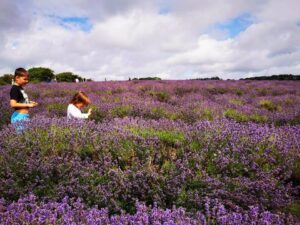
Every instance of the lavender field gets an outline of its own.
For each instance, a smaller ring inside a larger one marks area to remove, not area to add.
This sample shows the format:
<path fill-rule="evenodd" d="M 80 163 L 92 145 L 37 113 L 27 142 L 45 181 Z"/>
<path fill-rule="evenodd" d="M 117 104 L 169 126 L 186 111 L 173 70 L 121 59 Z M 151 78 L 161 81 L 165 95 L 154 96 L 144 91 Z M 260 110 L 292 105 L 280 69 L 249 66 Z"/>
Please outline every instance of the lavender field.
<path fill-rule="evenodd" d="M 300 210 L 300 82 L 292 81 L 121 81 L 117 82 L 55 83 L 31 84 L 25 87 L 29 97 L 40 104 L 31 111 L 31 120 L 27 126 L 26 132 L 18 133 L 9 123 L 12 111 L 9 107 L 9 86 L 0 87 L 0 224 L 300 224 Z M 67 120 L 66 115 L 67 106 L 74 93 L 79 90 L 85 91 L 92 100 L 93 115 L 87 121 Z"/>

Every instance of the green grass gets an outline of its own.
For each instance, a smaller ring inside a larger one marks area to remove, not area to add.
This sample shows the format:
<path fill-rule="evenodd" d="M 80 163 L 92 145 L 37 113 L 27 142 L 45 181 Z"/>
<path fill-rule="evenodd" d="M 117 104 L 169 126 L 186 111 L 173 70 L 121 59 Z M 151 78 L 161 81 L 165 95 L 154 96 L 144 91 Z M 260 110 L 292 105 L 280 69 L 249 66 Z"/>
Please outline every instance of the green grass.
<path fill-rule="evenodd" d="M 160 141 L 171 145 L 175 145 L 175 144 L 184 142 L 186 140 L 185 136 L 182 132 L 166 130 L 156 130 L 152 128 L 148 129 L 144 128 L 144 129 L 133 127 L 129 129 L 131 130 L 130 131 L 136 135 L 139 135 L 145 138 L 158 137 Z"/>
<path fill-rule="evenodd" d="M 236 105 L 241 106 L 243 105 L 243 102 L 241 100 L 237 99 L 231 99 L 230 98 L 229 103 Z"/>
<path fill-rule="evenodd" d="M 160 91 L 154 91 L 152 90 L 148 92 L 150 96 L 154 97 L 157 100 L 161 102 L 167 102 L 170 98 L 170 96 L 168 92 Z"/>
<path fill-rule="evenodd" d="M 267 109 L 269 111 L 280 111 L 282 110 L 281 106 L 276 105 L 275 103 L 269 100 L 260 100 L 259 102 L 259 106 L 262 108 Z"/>
<path fill-rule="evenodd" d="M 248 116 L 247 115 L 243 113 L 238 111 L 238 110 L 232 108 L 228 108 L 230 109 L 225 110 L 224 115 L 226 118 L 233 119 L 238 122 L 246 122 L 250 120 Z"/>
<path fill-rule="evenodd" d="M 128 105 L 120 105 L 118 106 L 117 106 L 113 108 L 111 114 L 112 112 L 112 116 L 117 117 L 124 118 L 122 117 L 130 116 L 130 114 L 131 114 L 133 110 L 132 106 Z"/>
<path fill-rule="evenodd" d="M 54 114 L 53 113 L 58 116 L 66 116 L 66 114 L 67 104 L 63 103 L 51 103 L 47 105 L 47 110 L 50 114 Z"/>
<path fill-rule="evenodd" d="M 235 120 L 235 121 L 240 122 L 247 122 L 252 121 L 258 123 L 263 123 L 268 121 L 268 119 L 267 117 L 263 115 L 259 115 L 258 113 L 255 113 L 251 115 L 248 115 L 244 113 L 232 108 L 229 108 L 224 111 L 224 117 Z"/>
<path fill-rule="evenodd" d="M 295 202 L 286 207 L 284 211 L 292 214 L 293 215 L 298 217 L 299 219 L 300 217 L 300 201 L 296 201 L 298 202 Z"/>

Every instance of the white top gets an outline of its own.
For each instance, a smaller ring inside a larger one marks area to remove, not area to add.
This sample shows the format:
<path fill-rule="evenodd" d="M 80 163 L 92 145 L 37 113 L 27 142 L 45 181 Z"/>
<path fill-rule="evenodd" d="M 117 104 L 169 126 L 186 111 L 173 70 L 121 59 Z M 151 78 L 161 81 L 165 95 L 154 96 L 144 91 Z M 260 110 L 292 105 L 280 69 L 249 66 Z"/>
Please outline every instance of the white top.
<path fill-rule="evenodd" d="M 88 114 L 86 113 L 82 113 L 81 110 L 74 105 L 73 104 L 69 104 L 68 107 L 67 111 L 67 115 L 68 119 L 75 118 L 82 119 L 86 119 L 88 118 Z"/>

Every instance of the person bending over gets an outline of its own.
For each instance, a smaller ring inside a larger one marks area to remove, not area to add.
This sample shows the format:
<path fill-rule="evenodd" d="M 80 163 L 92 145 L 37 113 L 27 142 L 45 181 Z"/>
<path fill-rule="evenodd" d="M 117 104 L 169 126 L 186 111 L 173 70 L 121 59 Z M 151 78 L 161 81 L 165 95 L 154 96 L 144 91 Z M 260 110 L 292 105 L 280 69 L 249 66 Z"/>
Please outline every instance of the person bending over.
<path fill-rule="evenodd" d="M 91 102 L 89 98 L 84 92 L 80 91 L 79 90 L 73 97 L 69 105 L 68 104 L 67 114 L 67 118 L 69 119 L 74 118 L 83 119 L 87 119 L 91 114 L 92 109 L 90 109 L 89 108 L 88 113 L 83 113 L 82 114 L 81 109 L 87 106 Z"/>

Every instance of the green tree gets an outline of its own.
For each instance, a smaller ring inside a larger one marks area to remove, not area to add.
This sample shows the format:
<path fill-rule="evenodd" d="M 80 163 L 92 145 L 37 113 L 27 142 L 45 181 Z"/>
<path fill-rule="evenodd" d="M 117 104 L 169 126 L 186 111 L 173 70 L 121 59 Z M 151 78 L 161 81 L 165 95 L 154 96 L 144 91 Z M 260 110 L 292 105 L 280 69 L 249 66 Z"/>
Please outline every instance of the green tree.
<path fill-rule="evenodd" d="M 52 80 L 55 76 L 53 70 L 49 69 L 50 68 L 37 67 L 35 68 L 31 68 L 27 71 L 29 72 L 31 81 L 36 82 L 41 82 L 43 81 L 48 82 Z"/>
<path fill-rule="evenodd" d="M 63 72 L 56 75 L 56 80 L 59 82 L 74 82 L 76 78 L 77 79 L 80 81 L 83 81 L 83 78 L 79 76 L 74 74 L 71 72 Z"/>
<path fill-rule="evenodd" d="M 13 75 L 11 74 L 4 74 L 4 75 L 0 77 L 0 85 L 2 85 L 11 84 L 13 77 Z"/>

